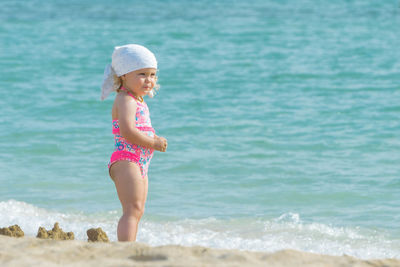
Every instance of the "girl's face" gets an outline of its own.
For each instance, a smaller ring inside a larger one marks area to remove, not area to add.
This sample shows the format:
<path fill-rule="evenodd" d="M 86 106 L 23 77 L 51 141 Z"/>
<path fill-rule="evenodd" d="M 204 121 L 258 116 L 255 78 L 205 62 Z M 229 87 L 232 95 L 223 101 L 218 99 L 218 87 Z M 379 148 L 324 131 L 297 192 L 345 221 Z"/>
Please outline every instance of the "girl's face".
<path fill-rule="evenodd" d="M 156 74 L 157 70 L 153 68 L 143 68 L 145 69 L 140 69 L 126 74 L 121 76 L 122 80 L 122 86 L 126 88 L 131 91 L 131 92 L 137 96 L 141 96 L 142 97 L 149 93 L 152 90 L 156 83 Z"/>

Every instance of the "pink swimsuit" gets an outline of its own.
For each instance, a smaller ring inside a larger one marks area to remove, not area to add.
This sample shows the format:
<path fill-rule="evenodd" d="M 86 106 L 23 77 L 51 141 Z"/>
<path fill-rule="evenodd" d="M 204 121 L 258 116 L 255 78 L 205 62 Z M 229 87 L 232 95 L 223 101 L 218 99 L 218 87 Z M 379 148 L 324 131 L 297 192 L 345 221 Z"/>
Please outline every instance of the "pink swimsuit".
<path fill-rule="evenodd" d="M 153 155 L 154 149 L 147 148 L 142 146 L 131 143 L 123 137 L 120 133 L 119 125 L 117 120 L 112 120 L 112 133 L 114 134 L 115 146 L 108 166 L 109 170 L 113 163 L 122 160 L 126 160 L 137 163 L 139 165 L 143 179 L 147 176 L 149 164 L 151 159 Z M 147 135 L 151 137 L 155 137 L 155 132 L 151 124 L 150 116 L 148 107 L 146 103 L 138 101 L 132 94 L 123 87 L 120 88 L 125 91 L 134 98 L 137 104 L 136 116 L 136 128 Z"/>

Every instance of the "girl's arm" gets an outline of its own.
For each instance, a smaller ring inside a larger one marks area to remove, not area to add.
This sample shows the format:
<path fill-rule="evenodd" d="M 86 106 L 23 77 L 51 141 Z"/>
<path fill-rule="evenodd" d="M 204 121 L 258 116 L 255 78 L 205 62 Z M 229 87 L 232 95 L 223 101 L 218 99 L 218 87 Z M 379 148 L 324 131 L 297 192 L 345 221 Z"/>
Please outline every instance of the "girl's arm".
<path fill-rule="evenodd" d="M 131 143 L 139 145 L 145 147 L 158 150 L 156 145 L 157 139 L 146 135 L 142 133 L 135 127 L 136 123 L 135 119 L 136 120 L 135 116 L 137 107 L 137 102 L 128 95 L 124 93 L 118 94 L 116 99 L 117 103 L 118 111 L 118 119 L 120 130 L 121 135 Z"/>

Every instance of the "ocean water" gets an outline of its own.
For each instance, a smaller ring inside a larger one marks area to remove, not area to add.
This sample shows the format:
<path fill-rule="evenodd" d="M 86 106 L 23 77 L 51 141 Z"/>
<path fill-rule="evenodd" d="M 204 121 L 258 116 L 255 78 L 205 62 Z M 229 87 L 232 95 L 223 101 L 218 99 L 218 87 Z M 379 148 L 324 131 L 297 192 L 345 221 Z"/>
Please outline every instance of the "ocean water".
<path fill-rule="evenodd" d="M 138 241 L 153 245 L 178 244 L 272 252 L 282 249 L 292 249 L 334 255 L 346 254 L 362 258 L 400 258 L 400 5 L 398 1 L 322 0 L 187 1 L 105 1 L 73 0 L 69 1 L 3 0 L 0 4 L 0 126 L 0 228 L 18 223 L 28 236 L 35 236 L 40 225 L 50 229 L 56 220 L 64 230 L 75 232 L 77 239 L 85 240 L 88 227 L 102 227 L 112 240 L 116 241 L 116 227 L 121 210 L 114 186 L 108 175 L 107 164 L 113 148 L 110 111 L 114 95 L 105 101 L 100 101 L 100 88 L 105 65 L 110 63 L 113 46 L 129 43 L 138 43 L 149 47 L 158 57 L 160 92 L 154 99 L 146 99 L 150 109 L 152 122 L 158 134 L 167 138 L 169 145 L 167 153 L 156 153 L 149 169 L 149 192 L 145 215 L 139 228 Z"/>

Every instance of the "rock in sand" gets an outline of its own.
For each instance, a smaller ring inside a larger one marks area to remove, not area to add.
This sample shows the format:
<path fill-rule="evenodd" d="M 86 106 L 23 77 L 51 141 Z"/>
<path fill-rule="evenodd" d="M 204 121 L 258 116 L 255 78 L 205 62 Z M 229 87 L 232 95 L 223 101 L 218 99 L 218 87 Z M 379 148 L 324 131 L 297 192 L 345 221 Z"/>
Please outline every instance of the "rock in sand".
<path fill-rule="evenodd" d="M 106 234 L 101 228 L 92 228 L 88 230 L 87 229 L 88 241 L 91 242 L 109 242 L 108 236 Z"/>
<path fill-rule="evenodd" d="M 48 231 L 43 227 L 39 227 L 38 231 L 37 238 L 45 239 L 64 240 L 74 240 L 74 234 L 73 232 L 69 232 L 65 233 L 59 226 L 59 224 L 60 223 L 56 222 L 52 230 Z"/>
<path fill-rule="evenodd" d="M 23 237 L 24 235 L 24 233 L 21 228 L 17 225 L 13 225 L 5 228 L 0 228 L 0 234 L 12 237 Z"/>

